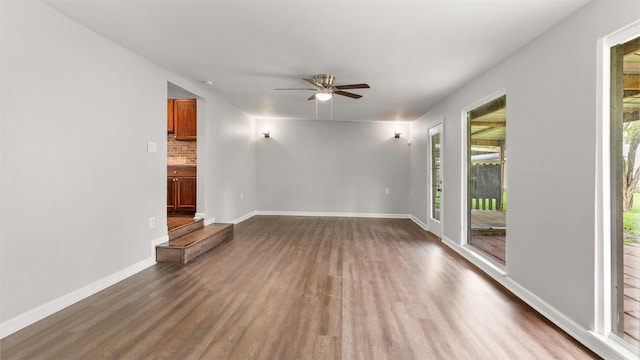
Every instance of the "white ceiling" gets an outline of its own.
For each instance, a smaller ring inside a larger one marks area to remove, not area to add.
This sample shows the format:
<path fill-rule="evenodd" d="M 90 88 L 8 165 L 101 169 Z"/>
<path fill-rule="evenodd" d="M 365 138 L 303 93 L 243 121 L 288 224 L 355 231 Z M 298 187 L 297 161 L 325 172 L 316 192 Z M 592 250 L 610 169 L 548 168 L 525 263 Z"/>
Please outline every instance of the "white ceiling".
<path fill-rule="evenodd" d="M 118 44 L 193 81 L 213 80 L 212 87 L 222 98 L 241 110 L 256 117 L 315 119 L 315 102 L 306 100 L 313 91 L 276 91 L 275 88 L 310 87 L 301 78 L 327 72 L 336 76 L 335 85 L 367 82 L 372 89 L 351 90 L 364 96 L 357 100 L 335 95 L 333 102 L 333 117 L 337 120 L 415 120 L 455 89 L 487 70 L 588 2 L 590 0 L 430 0 L 414 1 L 392 0 L 367 1 L 357 0 L 299 0 L 121 1 L 111 0 L 89 1 L 48 0 L 49 4 L 64 14 Z"/>

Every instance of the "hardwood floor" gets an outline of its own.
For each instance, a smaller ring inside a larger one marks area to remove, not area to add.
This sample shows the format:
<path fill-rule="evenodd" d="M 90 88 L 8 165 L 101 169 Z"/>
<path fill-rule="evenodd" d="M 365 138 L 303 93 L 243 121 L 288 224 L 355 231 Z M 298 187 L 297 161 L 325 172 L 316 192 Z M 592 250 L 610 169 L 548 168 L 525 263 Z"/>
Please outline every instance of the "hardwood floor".
<path fill-rule="evenodd" d="M 583 359 L 598 358 L 409 220 L 396 219 L 332 218 L 257 216 L 235 226 L 235 239 L 185 266 L 166 264 L 156 265 L 10 336 L 0 342 L 2 359 L 431 359 Z"/>

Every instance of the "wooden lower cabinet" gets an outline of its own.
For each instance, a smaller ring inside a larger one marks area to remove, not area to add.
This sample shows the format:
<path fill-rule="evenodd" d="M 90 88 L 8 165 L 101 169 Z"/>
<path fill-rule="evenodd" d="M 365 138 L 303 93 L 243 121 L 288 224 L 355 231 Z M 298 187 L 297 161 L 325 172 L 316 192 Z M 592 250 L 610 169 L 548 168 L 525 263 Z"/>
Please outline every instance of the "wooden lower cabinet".
<path fill-rule="evenodd" d="M 188 214 L 195 213 L 196 209 L 196 168 L 193 166 L 168 166 L 167 187 L 167 210 L 169 213 L 184 214 Z"/>

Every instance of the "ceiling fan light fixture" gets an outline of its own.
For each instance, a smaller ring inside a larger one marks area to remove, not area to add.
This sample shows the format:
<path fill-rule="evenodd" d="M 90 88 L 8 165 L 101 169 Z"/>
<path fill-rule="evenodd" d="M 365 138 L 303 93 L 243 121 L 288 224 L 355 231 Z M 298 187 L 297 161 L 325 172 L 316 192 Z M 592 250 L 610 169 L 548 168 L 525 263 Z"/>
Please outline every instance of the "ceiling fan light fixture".
<path fill-rule="evenodd" d="M 332 94 L 329 92 L 318 92 L 316 95 L 316 99 L 320 101 L 326 101 L 332 98 Z"/>

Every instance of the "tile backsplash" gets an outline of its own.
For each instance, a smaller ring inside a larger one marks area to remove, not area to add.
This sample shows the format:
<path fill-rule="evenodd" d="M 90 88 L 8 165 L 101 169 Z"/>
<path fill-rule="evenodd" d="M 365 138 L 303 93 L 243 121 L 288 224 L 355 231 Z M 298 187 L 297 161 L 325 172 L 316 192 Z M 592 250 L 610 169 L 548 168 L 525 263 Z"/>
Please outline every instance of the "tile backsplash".
<path fill-rule="evenodd" d="M 174 134 L 170 133 L 167 138 L 167 165 L 196 165 L 197 161 L 196 141 L 181 141 L 175 140 Z"/>

